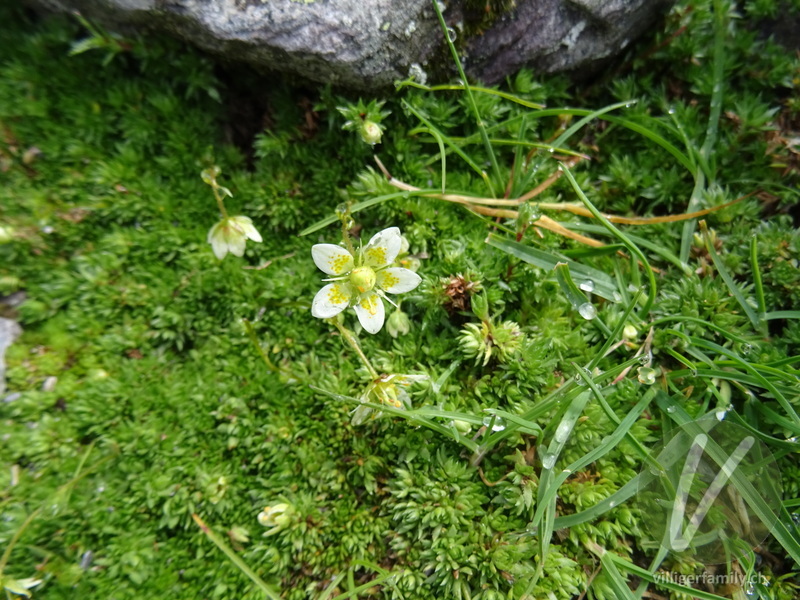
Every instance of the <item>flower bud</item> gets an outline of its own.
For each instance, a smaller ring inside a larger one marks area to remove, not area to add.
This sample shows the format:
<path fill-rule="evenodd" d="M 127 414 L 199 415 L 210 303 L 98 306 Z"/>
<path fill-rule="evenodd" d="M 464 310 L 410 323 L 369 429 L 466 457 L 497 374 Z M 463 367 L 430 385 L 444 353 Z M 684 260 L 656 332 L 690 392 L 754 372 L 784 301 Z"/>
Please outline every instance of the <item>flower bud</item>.
<path fill-rule="evenodd" d="M 386 323 L 386 329 L 393 338 L 408 334 L 410 330 L 410 320 L 406 313 L 398 309 L 389 316 Z"/>
<path fill-rule="evenodd" d="M 469 433 L 472 427 L 471 424 L 465 421 L 456 419 L 452 422 L 457 431 L 462 434 L 465 435 Z"/>
<path fill-rule="evenodd" d="M 367 120 L 361 125 L 360 133 L 363 141 L 371 145 L 374 145 L 381 142 L 382 135 L 382 130 L 380 126 L 373 121 Z"/>
<path fill-rule="evenodd" d="M 623 329 L 623 335 L 624 339 L 629 340 L 635 340 L 638 336 L 638 330 L 634 325 L 628 324 Z"/>

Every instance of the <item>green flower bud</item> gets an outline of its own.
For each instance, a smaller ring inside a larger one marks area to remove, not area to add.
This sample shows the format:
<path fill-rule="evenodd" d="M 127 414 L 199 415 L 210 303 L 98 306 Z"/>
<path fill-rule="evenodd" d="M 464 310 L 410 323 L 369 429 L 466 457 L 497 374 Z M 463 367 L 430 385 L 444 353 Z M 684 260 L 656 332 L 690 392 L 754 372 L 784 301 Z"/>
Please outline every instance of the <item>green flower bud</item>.
<path fill-rule="evenodd" d="M 374 145 L 381 142 L 382 132 L 381 126 L 370 120 L 363 121 L 360 132 L 363 141 L 371 145 Z"/>
<path fill-rule="evenodd" d="M 393 338 L 408 334 L 410 330 L 410 320 L 406 313 L 398 309 L 390 315 L 386 322 L 386 329 Z"/>
<path fill-rule="evenodd" d="M 462 420 L 453 420 L 453 424 L 456 429 L 460 433 L 465 435 L 469 433 L 472 427 L 470 423 Z"/>

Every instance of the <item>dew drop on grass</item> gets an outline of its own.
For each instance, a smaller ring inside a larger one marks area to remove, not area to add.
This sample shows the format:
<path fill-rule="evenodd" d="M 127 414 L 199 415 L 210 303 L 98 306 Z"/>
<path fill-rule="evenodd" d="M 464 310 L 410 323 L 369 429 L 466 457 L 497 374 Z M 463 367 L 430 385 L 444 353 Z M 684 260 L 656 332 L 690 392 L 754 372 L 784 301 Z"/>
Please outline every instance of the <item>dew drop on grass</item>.
<path fill-rule="evenodd" d="M 586 320 L 590 320 L 594 319 L 597 315 L 597 310 L 591 303 L 587 302 L 580 305 L 578 309 L 579 314 Z"/>
<path fill-rule="evenodd" d="M 677 410 L 676 406 L 672 405 L 667 407 L 666 411 L 671 414 L 675 412 Z"/>
<path fill-rule="evenodd" d="M 542 461 L 542 465 L 544 469 L 549 470 L 553 468 L 555 464 L 556 460 L 556 455 L 553 453 L 548 453 L 543 457 Z"/>
<path fill-rule="evenodd" d="M 750 599 L 754 599 L 758 597 L 758 594 L 753 583 L 749 582 L 744 592 L 746 598 Z"/>
<path fill-rule="evenodd" d="M 503 431 L 505 428 L 505 424 L 504 419 L 498 417 L 494 418 L 486 416 L 482 422 L 485 427 L 489 427 L 493 419 L 492 431 Z"/>
<path fill-rule="evenodd" d="M 571 428 L 569 423 L 562 422 L 559 425 L 554 435 L 555 441 L 559 443 L 564 443 L 567 439 L 569 435 Z"/>
<path fill-rule="evenodd" d="M 447 29 L 447 35 L 450 42 L 455 42 L 457 38 L 457 36 L 456 32 L 453 28 L 449 27 Z"/>
<path fill-rule="evenodd" d="M 792 513 L 791 515 L 792 521 L 793 521 L 795 525 L 800 525 L 800 513 Z"/>
<path fill-rule="evenodd" d="M 595 287 L 595 285 L 593 281 L 589 279 L 588 279 L 584 281 L 579 285 L 580 289 L 586 292 L 590 293 L 594 291 Z"/>
<path fill-rule="evenodd" d="M 715 415 L 717 420 L 719 421 L 723 421 L 728 412 L 727 409 L 720 409 L 715 411 Z"/>

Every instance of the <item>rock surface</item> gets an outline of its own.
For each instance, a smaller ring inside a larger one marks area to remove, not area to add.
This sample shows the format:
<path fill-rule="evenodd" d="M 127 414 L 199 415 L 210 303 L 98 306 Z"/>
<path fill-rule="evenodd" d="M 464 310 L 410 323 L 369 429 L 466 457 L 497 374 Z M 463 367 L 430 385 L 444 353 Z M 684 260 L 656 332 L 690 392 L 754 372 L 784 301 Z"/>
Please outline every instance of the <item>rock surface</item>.
<path fill-rule="evenodd" d="M 77 10 L 111 28 L 121 25 L 142 25 L 178 35 L 204 49 L 234 60 L 246 61 L 264 68 L 297 74 L 314 81 L 365 90 L 391 86 L 395 80 L 406 78 L 417 63 L 426 71 L 441 71 L 448 67 L 442 48 L 443 36 L 430 0 L 29 0 L 39 6 L 59 12 Z M 465 56 L 469 74 L 491 84 L 527 64 L 539 72 L 586 69 L 618 52 L 643 31 L 671 4 L 671 0 L 517 0 L 515 7 L 493 19 L 493 23 L 472 36 L 464 35 L 458 42 Z M 466 23 L 466 30 L 472 29 L 470 19 L 483 4 L 477 0 L 450 0 L 444 14 L 456 32 Z"/>
<path fill-rule="evenodd" d="M 22 332 L 21 328 L 15 321 L 0 317 L 0 394 L 4 393 L 6 388 L 5 379 L 5 363 L 4 359 L 6 350 Z"/>

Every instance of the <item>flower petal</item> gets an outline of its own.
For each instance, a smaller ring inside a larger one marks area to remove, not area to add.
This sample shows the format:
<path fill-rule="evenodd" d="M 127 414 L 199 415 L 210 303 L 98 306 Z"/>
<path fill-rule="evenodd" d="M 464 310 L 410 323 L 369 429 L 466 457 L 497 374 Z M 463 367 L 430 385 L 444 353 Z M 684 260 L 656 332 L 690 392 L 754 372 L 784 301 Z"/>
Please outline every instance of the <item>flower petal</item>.
<path fill-rule="evenodd" d="M 224 259 L 228 251 L 228 244 L 222 232 L 219 228 L 219 223 L 209 231 L 208 240 L 217 259 L 220 260 Z"/>
<path fill-rule="evenodd" d="M 242 235 L 230 235 L 228 241 L 228 249 L 230 253 L 238 257 L 242 257 L 244 253 L 246 244 L 246 238 Z"/>
<path fill-rule="evenodd" d="M 349 285 L 345 282 L 339 282 L 326 285 L 317 293 L 312 303 L 312 316 L 319 318 L 330 318 L 342 312 L 349 304 L 352 295 L 352 291 Z"/>
<path fill-rule="evenodd" d="M 396 267 L 397 268 L 388 268 L 377 272 L 376 276 L 376 285 L 385 292 L 395 294 L 407 292 L 413 290 L 420 284 L 421 280 L 420 276 L 408 269 Z"/>
<path fill-rule="evenodd" d="M 239 226 L 243 234 L 252 241 L 259 243 L 263 241 L 262 237 L 252 223 L 252 219 L 245 216 L 239 216 L 231 219 L 233 221 Z"/>
<path fill-rule="evenodd" d="M 385 315 L 385 311 L 383 303 L 378 294 L 373 291 L 362 296 L 354 307 L 355 311 L 362 326 L 369 333 L 374 334 L 380 331 L 384 323 Z"/>
<path fill-rule="evenodd" d="M 353 256 L 346 249 L 336 245 L 330 244 L 317 244 L 312 247 L 312 257 L 317 267 L 325 273 L 329 275 L 340 275 L 348 272 L 352 270 L 354 266 Z"/>
<path fill-rule="evenodd" d="M 401 248 L 402 240 L 399 228 L 395 227 L 391 227 L 381 231 L 372 237 L 368 244 L 362 251 L 364 258 L 364 264 L 375 269 L 385 267 L 393 263 L 397 256 Z"/>

